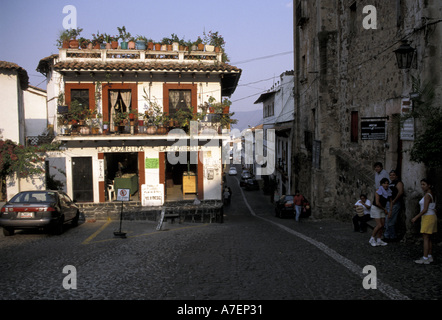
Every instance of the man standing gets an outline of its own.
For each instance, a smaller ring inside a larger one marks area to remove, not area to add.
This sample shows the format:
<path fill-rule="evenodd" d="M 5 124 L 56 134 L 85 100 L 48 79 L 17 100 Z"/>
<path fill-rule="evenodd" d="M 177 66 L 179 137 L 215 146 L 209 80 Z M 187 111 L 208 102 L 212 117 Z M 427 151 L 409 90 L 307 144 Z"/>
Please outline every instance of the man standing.
<path fill-rule="evenodd" d="M 392 205 L 392 213 L 391 217 L 387 217 L 386 220 L 384 235 L 384 241 L 389 242 L 396 240 L 397 236 L 396 231 L 396 225 L 397 219 L 401 211 L 402 205 L 402 200 L 404 192 L 404 185 L 400 180 L 395 170 L 391 170 L 389 175 L 391 183 L 390 182 L 389 187 L 392 192 L 392 202 L 387 204 L 388 209 Z"/>
<path fill-rule="evenodd" d="M 374 164 L 375 176 L 375 190 L 377 190 L 380 186 L 380 182 L 383 178 L 387 178 L 390 181 L 389 175 L 385 169 L 383 169 L 383 166 L 381 162 L 377 162 Z"/>

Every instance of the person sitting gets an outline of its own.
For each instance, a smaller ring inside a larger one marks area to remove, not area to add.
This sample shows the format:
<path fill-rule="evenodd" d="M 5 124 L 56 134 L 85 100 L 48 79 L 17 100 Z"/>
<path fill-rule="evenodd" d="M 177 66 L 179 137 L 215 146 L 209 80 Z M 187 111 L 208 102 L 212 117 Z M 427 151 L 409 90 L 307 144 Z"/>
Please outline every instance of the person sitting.
<path fill-rule="evenodd" d="M 356 213 L 353 218 L 354 231 L 357 232 L 366 232 L 367 230 L 367 221 L 371 220 L 370 212 L 371 204 L 370 200 L 368 200 L 366 195 L 365 194 L 361 194 L 359 199 L 354 205 L 354 207 L 356 211 Z"/>

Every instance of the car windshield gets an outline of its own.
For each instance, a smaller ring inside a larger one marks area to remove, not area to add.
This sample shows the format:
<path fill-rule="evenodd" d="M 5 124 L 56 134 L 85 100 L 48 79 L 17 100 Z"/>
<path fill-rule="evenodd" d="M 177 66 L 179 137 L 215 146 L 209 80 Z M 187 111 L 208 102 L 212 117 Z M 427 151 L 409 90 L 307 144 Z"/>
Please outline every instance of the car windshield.
<path fill-rule="evenodd" d="M 293 195 L 287 195 L 282 199 L 285 201 L 293 201 Z"/>
<path fill-rule="evenodd" d="M 21 192 L 13 197 L 9 202 L 12 203 L 29 203 L 48 202 L 52 202 L 56 201 L 55 193 L 53 192 Z"/>

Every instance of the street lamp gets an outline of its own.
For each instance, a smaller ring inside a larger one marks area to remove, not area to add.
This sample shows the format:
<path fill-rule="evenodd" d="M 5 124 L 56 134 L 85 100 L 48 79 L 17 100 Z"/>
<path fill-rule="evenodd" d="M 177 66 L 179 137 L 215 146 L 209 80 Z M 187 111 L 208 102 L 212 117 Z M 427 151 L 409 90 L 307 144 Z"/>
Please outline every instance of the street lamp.
<path fill-rule="evenodd" d="M 399 69 L 408 69 L 412 67 L 415 68 L 416 50 L 417 49 L 413 48 L 409 45 L 407 40 L 403 40 L 401 45 L 398 49 L 394 50 L 396 57 Z"/>

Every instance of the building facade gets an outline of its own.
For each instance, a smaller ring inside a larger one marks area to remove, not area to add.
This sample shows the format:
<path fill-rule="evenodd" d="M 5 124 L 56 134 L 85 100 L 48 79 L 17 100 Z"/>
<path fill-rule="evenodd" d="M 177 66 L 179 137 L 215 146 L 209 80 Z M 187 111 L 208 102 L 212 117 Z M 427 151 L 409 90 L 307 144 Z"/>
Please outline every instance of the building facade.
<path fill-rule="evenodd" d="M 60 49 L 59 53 L 42 59 L 37 69 L 47 77 L 48 115 L 50 124 L 54 126 L 56 134 L 54 142 L 60 143 L 61 151 L 51 154 L 50 161 L 59 165 L 51 166 L 52 170 L 65 173 L 64 182 L 67 193 L 80 202 L 102 202 L 114 200 L 119 189 L 130 189 L 131 199 L 148 204 L 160 204 L 168 200 L 193 199 L 197 197 L 201 200 L 220 200 L 222 187 L 222 146 L 226 136 L 218 133 L 216 117 L 207 110 L 209 101 L 221 102 L 222 98 L 230 96 L 234 92 L 242 70 L 222 62 L 222 53 L 202 51 L 194 52 L 175 49 L 166 51 L 106 49 Z M 73 109 L 80 107 L 89 115 L 84 124 L 79 120 L 67 117 Z M 177 123 L 176 119 L 185 114 L 187 123 Z"/>
<path fill-rule="evenodd" d="M 345 218 L 351 214 L 351 206 L 359 197 L 360 193 L 367 193 L 371 200 L 375 191 L 373 164 L 378 161 L 383 163 L 385 170 L 397 169 L 405 186 L 406 218 L 416 215 L 416 205 L 421 195 L 420 180 L 434 171 L 423 164 L 411 161 L 409 151 L 421 127 L 418 120 L 410 119 L 403 123 L 402 116 L 414 106 L 412 96 L 415 80 L 432 84 L 439 107 L 442 94 L 441 73 L 442 4 L 436 1 L 410 0 L 380 1 L 350 0 L 320 0 L 314 1 L 294 0 L 295 121 L 292 137 L 293 146 L 292 161 L 294 166 L 293 185 L 312 200 L 313 214 L 319 217 L 330 214 Z M 409 68 L 400 69 L 394 53 L 405 41 L 414 49 L 414 58 Z"/>
<path fill-rule="evenodd" d="M 274 186 L 275 190 L 270 190 L 279 196 L 283 195 L 292 194 L 296 190 L 291 190 L 291 176 L 290 172 L 292 172 L 291 153 L 292 144 L 290 139 L 291 137 L 292 124 L 294 119 L 294 98 L 293 94 L 294 82 L 294 71 L 286 71 L 280 75 L 279 80 L 275 83 L 273 87 L 259 97 L 255 102 L 256 105 L 262 103 L 263 107 L 263 123 L 264 137 L 267 137 L 267 129 L 275 130 L 275 141 L 271 144 L 267 144 L 267 139 L 264 138 L 264 144 L 267 155 L 274 154 L 274 158 L 275 169 L 269 178 L 273 180 L 270 185 Z M 272 150 L 267 148 L 271 146 Z"/>

